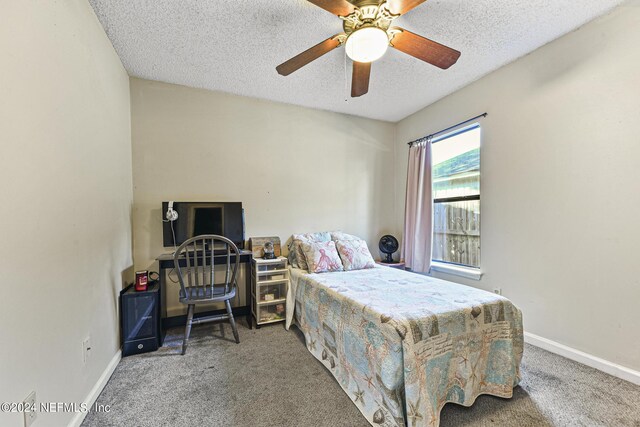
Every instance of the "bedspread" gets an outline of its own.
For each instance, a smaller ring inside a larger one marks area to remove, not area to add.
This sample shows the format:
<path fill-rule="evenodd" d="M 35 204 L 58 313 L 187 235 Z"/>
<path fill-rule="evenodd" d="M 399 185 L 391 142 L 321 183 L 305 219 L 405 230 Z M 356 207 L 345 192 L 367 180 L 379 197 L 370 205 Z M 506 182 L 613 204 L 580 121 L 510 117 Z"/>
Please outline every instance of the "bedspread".
<path fill-rule="evenodd" d="M 304 334 L 308 350 L 329 369 L 343 389 L 373 426 L 438 426 L 440 411 L 447 401 L 470 407 L 480 393 L 509 398 L 520 379 L 519 368 L 523 350 L 522 314 L 507 298 L 481 290 L 417 274 L 384 267 L 374 269 L 320 274 L 309 274 L 301 270 L 292 269 L 292 284 L 288 304 L 287 328 L 290 324 L 293 308 L 297 325 Z"/>

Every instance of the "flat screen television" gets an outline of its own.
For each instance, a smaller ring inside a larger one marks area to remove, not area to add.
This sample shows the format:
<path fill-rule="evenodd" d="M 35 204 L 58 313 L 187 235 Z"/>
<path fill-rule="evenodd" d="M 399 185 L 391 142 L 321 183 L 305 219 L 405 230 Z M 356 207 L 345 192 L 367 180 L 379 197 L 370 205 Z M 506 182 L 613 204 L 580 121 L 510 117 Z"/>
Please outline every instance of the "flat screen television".
<path fill-rule="evenodd" d="M 240 249 L 244 249 L 244 214 L 241 202 L 173 202 L 173 208 L 178 214 L 178 218 L 174 221 L 170 222 L 166 220 L 166 214 L 169 202 L 162 202 L 163 233 L 163 246 L 168 247 L 178 246 L 188 239 L 198 235 L 210 234 L 221 235 L 233 241 Z"/>

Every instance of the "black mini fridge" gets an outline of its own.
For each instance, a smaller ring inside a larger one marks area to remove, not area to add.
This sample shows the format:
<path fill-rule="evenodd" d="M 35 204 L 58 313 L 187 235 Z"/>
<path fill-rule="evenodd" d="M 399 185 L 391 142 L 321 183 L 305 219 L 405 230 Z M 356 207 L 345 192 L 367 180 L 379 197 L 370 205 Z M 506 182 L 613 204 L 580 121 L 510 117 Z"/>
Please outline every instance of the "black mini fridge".
<path fill-rule="evenodd" d="M 151 282 L 146 291 L 135 291 L 133 283 L 120 292 L 121 329 L 122 355 L 125 356 L 157 350 L 162 344 L 160 310 L 160 288 L 158 282 Z"/>

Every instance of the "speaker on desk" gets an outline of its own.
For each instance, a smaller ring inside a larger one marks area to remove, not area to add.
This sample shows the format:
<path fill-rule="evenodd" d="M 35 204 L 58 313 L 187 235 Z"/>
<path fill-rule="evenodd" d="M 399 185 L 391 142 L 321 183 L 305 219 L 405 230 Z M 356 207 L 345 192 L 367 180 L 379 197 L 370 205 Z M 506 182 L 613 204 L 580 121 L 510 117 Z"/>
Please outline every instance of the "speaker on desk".
<path fill-rule="evenodd" d="M 136 291 L 132 284 L 120 292 L 121 326 L 122 355 L 125 356 L 157 350 L 160 344 L 160 329 L 159 325 L 160 313 L 160 305 L 159 284 L 155 282 L 149 285 L 146 291 Z"/>

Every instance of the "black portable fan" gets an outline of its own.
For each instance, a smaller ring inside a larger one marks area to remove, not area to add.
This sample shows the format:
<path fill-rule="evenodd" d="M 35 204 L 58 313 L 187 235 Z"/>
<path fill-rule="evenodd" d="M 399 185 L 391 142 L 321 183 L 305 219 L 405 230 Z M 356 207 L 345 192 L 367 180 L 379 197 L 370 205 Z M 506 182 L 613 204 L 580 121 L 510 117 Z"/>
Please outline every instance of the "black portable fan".
<path fill-rule="evenodd" d="M 390 235 L 384 235 L 379 242 L 379 248 L 382 253 L 386 254 L 386 258 L 384 260 L 385 263 L 393 263 L 392 254 L 398 250 L 399 245 L 398 241 L 394 236 Z"/>

